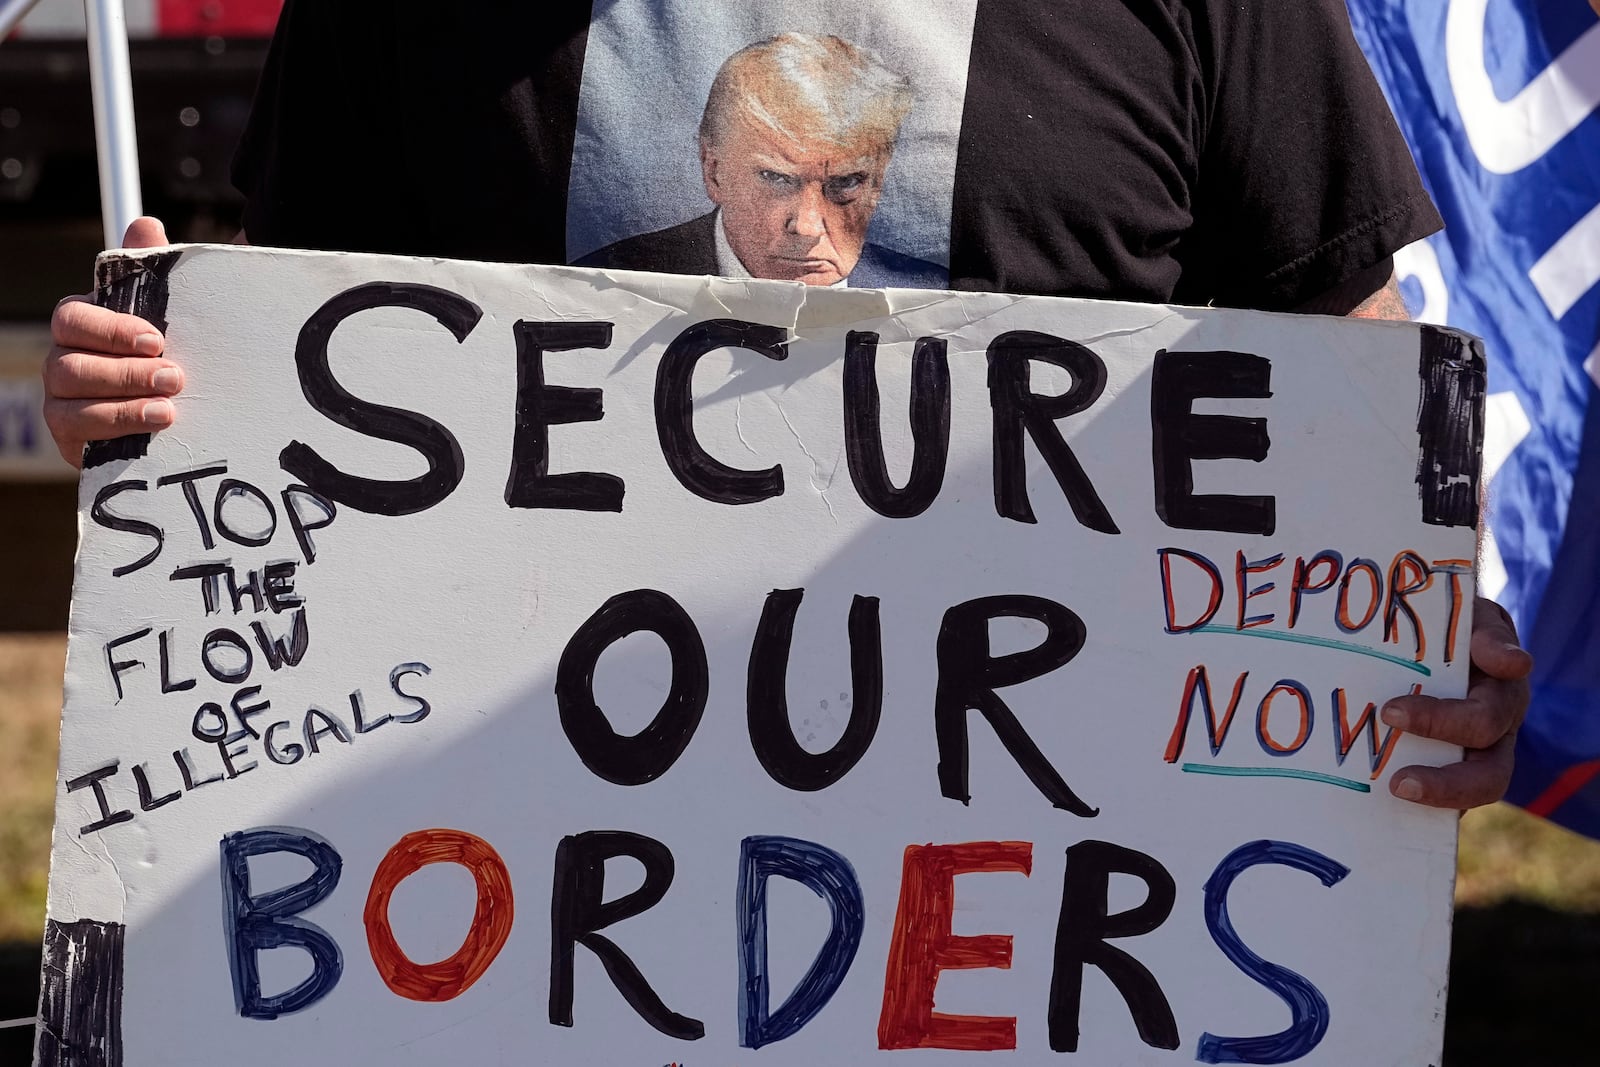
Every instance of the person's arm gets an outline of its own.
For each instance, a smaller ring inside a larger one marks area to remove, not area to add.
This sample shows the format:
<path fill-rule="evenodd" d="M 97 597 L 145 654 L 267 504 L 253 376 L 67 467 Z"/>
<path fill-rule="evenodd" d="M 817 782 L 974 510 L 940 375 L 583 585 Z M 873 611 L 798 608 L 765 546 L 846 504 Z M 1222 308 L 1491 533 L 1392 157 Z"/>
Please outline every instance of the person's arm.
<path fill-rule="evenodd" d="M 43 367 L 46 398 L 43 407 L 44 418 L 62 456 L 75 467 L 80 466 L 86 442 L 160 430 L 174 422 L 175 408 L 168 398 L 183 390 L 184 378 L 181 367 L 163 356 L 164 338 L 154 326 L 142 318 L 97 307 L 87 294 L 67 297 L 58 304 L 52 316 L 52 344 Z M 122 243 L 125 248 L 157 247 L 169 243 L 160 220 L 143 216 L 131 224 Z M 231 243 L 248 244 L 245 232 L 241 229 Z"/>
<path fill-rule="evenodd" d="M 182 368 L 162 356 L 165 339 L 155 327 L 142 318 L 96 306 L 87 294 L 62 299 L 52 315 L 52 344 L 42 369 L 45 392 L 43 416 L 62 456 L 75 467 L 80 466 L 86 442 L 162 430 L 173 423 L 176 411 L 169 398 L 182 390 L 184 382 Z M 169 243 L 160 221 L 143 216 L 130 224 L 123 241 L 124 248 L 158 247 Z"/>
<path fill-rule="evenodd" d="M 1441 767 L 1409 766 L 1391 776 L 1390 789 L 1396 796 L 1431 806 L 1462 809 L 1493 803 L 1504 797 L 1513 769 L 1516 736 L 1529 702 L 1532 657 L 1521 647 L 1511 616 L 1495 602 L 1479 596 L 1475 601 L 1470 646 L 1471 666 L 1467 696 L 1458 700 L 1410 694 L 1389 700 L 1379 712 L 1384 723 L 1414 734 L 1462 746 L 1465 751 L 1462 761 Z M 1400 321 L 1409 321 L 1390 259 L 1386 259 L 1296 309 L 1300 312 Z"/>
<path fill-rule="evenodd" d="M 1397 321 L 1409 321 L 1394 271 L 1392 256 L 1381 261 L 1296 308 L 1296 312 Z"/>

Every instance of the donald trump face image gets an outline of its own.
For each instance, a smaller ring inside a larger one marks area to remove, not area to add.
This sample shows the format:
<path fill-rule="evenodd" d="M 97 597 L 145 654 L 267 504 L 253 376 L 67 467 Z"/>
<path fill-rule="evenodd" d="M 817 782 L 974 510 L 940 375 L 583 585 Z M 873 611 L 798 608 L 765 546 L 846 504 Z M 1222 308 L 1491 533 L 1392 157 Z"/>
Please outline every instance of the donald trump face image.
<path fill-rule="evenodd" d="M 910 81 L 869 51 L 839 37 L 787 32 L 745 46 L 728 58 L 717 71 L 707 97 L 696 139 L 704 192 L 714 210 L 674 227 L 619 240 L 577 261 L 584 266 L 797 281 L 812 285 L 943 288 L 949 276 L 944 267 L 867 241 L 900 131 L 914 99 Z"/>
<path fill-rule="evenodd" d="M 831 286 L 848 277 L 860 259 L 902 121 L 912 105 L 909 80 L 883 66 L 873 55 L 839 38 L 787 33 L 745 47 L 726 61 L 712 84 L 699 132 L 700 159 L 707 197 L 718 207 L 718 236 L 749 275 Z"/>

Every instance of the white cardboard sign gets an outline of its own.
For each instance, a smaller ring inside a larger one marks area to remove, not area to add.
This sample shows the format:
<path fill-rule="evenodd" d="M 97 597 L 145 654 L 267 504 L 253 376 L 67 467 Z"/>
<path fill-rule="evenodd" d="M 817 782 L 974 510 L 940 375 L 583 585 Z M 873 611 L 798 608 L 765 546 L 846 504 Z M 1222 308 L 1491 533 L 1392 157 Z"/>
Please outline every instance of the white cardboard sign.
<path fill-rule="evenodd" d="M 930 1064 L 984 1049 L 997 1062 L 1431 1064 L 1440 1049 L 1457 819 L 1392 799 L 1389 774 L 1459 754 L 1382 727 L 1374 706 L 1407 690 L 1459 696 L 1466 685 L 1483 366 L 1471 340 L 1433 327 L 986 294 L 817 290 L 786 284 L 199 246 L 101 260 L 101 301 L 160 321 L 189 378 L 172 431 L 89 449 L 68 665 L 38 1060 L 41 1064 Z"/>

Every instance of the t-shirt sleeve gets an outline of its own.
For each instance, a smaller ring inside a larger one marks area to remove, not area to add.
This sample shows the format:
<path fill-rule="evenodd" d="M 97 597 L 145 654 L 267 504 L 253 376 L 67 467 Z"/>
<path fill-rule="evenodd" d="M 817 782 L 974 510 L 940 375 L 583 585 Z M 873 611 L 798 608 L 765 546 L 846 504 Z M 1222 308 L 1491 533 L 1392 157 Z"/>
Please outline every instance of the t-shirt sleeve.
<path fill-rule="evenodd" d="M 392 26 L 396 11 L 369 10 L 387 6 L 344 0 L 287 0 L 267 56 L 248 123 L 233 161 L 232 181 L 245 198 L 243 228 L 251 244 L 358 251 L 385 251 L 405 224 L 405 168 L 398 163 L 403 134 L 397 101 Z"/>
<path fill-rule="evenodd" d="M 1183 273 L 1177 298 L 1198 302 L 1198 296 L 1220 305 L 1291 310 L 1379 262 L 1403 246 L 1438 230 L 1443 225 L 1423 186 L 1393 116 L 1352 33 L 1344 0 L 1212 0 L 1193 24 L 1204 95 L 1191 236 L 1181 251 Z"/>

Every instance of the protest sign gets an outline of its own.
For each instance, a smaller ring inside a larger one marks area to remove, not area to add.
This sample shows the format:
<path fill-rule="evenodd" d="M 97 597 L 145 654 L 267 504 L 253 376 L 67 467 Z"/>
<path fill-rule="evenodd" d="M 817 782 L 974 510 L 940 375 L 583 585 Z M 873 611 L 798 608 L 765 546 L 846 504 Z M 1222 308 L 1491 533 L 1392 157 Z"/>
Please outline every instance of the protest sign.
<path fill-rule="evenodd" d="M 202 246 L 103 258 L 100 300 L 162 324 L 189 381 L 170 432 L 90 446 L 83 476 L 40 1037 L 41 1063 L 570 1064 L 943 1062 L 957 1049 L 1027 1062 L 1436 1063 L 1442 1028 L 1456 816 L 1396 801 L 1385 784 L 1398 767 L 1460 755 L 1379 724 L 1375 707 L 1400 692 L 1465 692 L 1484 369 L 1475 342 L 1437 327 L 1000 295 L 812 289 L 789 284 Z"/>

